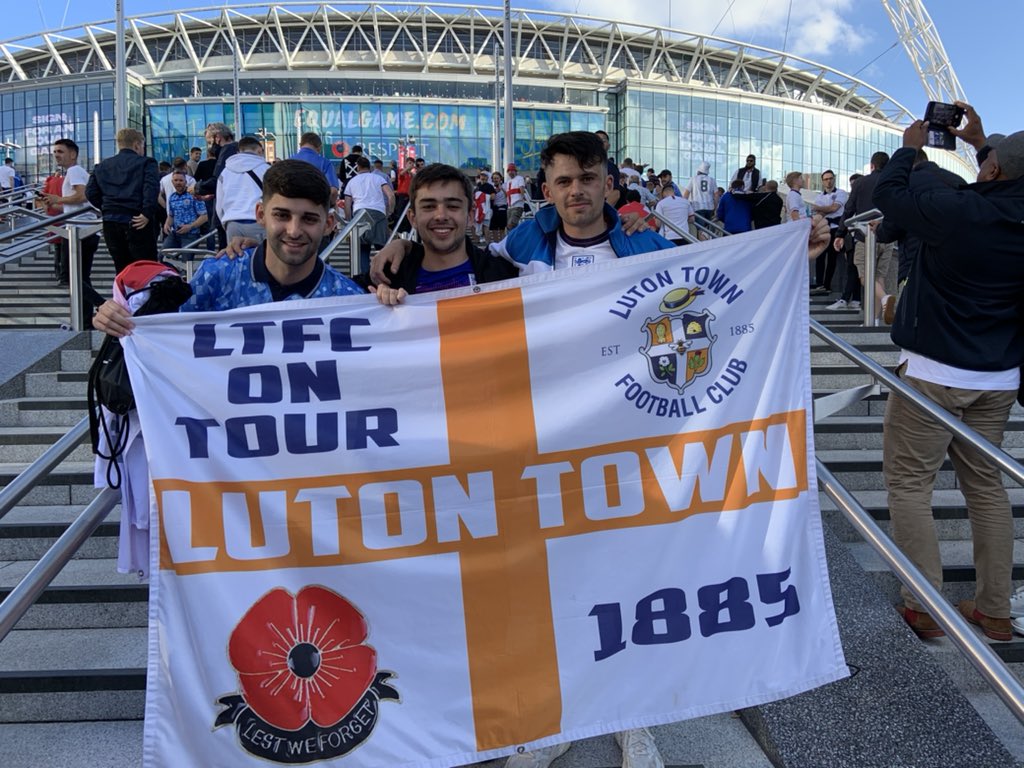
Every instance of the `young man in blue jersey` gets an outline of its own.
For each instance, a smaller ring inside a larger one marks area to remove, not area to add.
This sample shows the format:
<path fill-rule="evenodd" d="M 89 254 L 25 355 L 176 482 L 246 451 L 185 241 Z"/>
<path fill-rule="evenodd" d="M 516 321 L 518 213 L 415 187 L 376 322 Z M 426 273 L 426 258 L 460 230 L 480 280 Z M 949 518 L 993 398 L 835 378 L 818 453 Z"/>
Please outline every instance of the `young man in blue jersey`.
<path fill-rule="evenodd" d="M 322 172 L 301 160 L 285 160 L 274 165 L 264 176 L 263 196 L 255 208 L 255 219 L 266 229 L 266 241 L 236 258 L 223 257 L 204 261 L 192 280 L 193 295 L 179 311 L 217 311 L 278 301 L 365 293 L 363 289 L 318 258 L 319 243 L 334 226 L 330 187 Z M 127 310 L 112 301 L 107 301 L 96 314 L 93 324 L 96 329 L 118 337 L 130 334 L 133 324 Z"/>

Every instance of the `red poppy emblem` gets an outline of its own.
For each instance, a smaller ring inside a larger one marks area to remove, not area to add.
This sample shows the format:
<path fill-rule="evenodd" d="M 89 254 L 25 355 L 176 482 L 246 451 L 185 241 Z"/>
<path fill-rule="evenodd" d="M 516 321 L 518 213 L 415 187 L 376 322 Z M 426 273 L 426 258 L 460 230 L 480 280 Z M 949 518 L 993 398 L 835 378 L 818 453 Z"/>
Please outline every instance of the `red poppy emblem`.
<path fill-rule="evenodd" d="M 338 723 L 366 693 L 376 674 L 376 650 L 364 643 L 367 636 L 367 623 L 361 613 L 342 596 L 321 586 L 308 586 L 294 595 L 282 588 L 274 588 L 248 610 L 231 634 L 228 648 L 230 661 L 237 672 L 246 703 L 264 721 L 285 730 L 298 730 L 310 721 L 324 728 Z"/>

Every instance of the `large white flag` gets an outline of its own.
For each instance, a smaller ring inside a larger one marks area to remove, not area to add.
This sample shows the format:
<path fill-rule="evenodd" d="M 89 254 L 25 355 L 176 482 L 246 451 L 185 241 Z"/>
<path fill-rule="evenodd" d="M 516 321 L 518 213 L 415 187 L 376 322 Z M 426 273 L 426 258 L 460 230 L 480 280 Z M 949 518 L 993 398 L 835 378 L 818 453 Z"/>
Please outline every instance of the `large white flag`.
<path fill-rule="evenodd" d="M 431 298 L 415 297 L 393 309 L 366 298 L 291 302 L 228 312 L 141 318 L 126 347 L 148 453 L 160 526 L 154 526 L 145 745 L 146 766 L 307 764 L 446 767 L 562 741 L 758 705 L 846 676 L 828 585 L 813 467 L 804 225 L 792 224 L 708 243 Z"/>

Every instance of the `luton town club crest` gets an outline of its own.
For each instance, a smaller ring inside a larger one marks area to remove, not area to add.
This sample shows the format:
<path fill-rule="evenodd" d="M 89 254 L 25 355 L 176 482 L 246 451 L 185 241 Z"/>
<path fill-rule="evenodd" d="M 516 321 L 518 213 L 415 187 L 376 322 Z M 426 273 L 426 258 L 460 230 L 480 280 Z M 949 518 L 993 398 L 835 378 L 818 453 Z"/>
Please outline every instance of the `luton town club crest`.
<path fill-rule="evenodd" d="M 228 645 L 228 657 L 238 676 L 241 693 L 222 696 L 217 702 L 225 707 L 216 718 L 215 727 L 234 724 L 240 745 L 249 753 L 279 764 L 301 764 L 332 759 L 346 754 L 366 741 L 375 727 L 382 701 L 399 700 L 399 693 L 387 682 L 395 673 L 377 670 L 376 649 L 366 644 L 368 625 L 361 613 L 344 597 L 323 586 L 306 586 L 295 595 L 282 588 L 274 588 L 251 606 L 233 630 Z"/>
<path fill-rule="evenodd" d="M 708 310 L 696 311 L 691 304 L 704 292 L 700 287 L 673 289 L 664 295 L 659 308 L 663 314 L 654 319 L 648 318 L 643 326 L 647 336 L 646 345 L 638 350 L 646 357 L 651 375 L 654 380 L 682 393 L 692 381 L 710 370 L 712 348 L 717 337 L 711 334 L 710 322 L 716 318 Z"/>

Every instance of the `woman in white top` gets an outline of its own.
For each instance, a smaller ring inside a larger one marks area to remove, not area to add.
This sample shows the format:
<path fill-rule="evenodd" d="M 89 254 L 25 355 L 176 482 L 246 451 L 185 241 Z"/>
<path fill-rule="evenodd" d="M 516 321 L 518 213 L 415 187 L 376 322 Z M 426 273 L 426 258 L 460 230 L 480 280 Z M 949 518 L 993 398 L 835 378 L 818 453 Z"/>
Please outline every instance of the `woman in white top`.
<path fill-rule="evenodd" d="M 785 205 L 788 219 L 794 221 L 807 217 L 807 208 L 800 191 L 803 185 L 803 172 L 793 171 L 785 176 L 785 182 L 789 189 L 786 199 Z"/>

